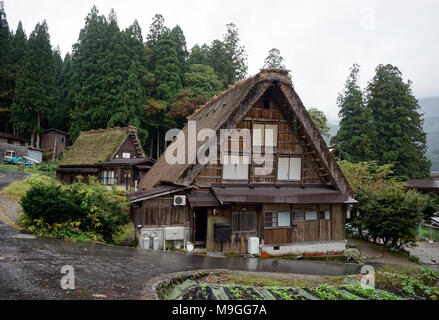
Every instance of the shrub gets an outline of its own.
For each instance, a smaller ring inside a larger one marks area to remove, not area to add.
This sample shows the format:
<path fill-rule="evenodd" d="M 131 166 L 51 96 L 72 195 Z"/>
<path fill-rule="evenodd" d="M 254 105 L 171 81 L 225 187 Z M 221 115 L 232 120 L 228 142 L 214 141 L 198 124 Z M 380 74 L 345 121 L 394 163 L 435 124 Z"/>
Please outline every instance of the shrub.
<path fill-rule="evenodd" d="M 128 211 L 129 206 L 128 201 L 125 197 L 96 183 L 88 185 L 79 182 L 68 186 L 53 183 L 47 184 L 32 184 L 31 188 L 21 200 L 24 216 L 19 222 L 30 231 L 42 235 L 52 236 L 58 238 L 67 238 L 99 240 L 103 239 L 108 242 L 113 243 L 113 235 L 129 222 Z"/>
<path fill-rule="evenodd" d="M 357 164 L 353 164 L 346 161 L 341 161 L 340 165 L 352 188 L 355 198 L 359 203 L 352 208 L 352 217 L 350 222 L 352 226 L 358 229 L 359 235 L 379 243 L 381 241 L 391 249 L 400 250 L 406 243 L 416 242 L 417 230 L 418 225 L 422 219 L 423 213 L 428 204 L 428 196 L 422 195 L 415 191 L 409 189 L 407 184 L 399 181 L 393 176 L 392 165 L 386 165 L 380 166 L 373 162 L 364 162 Z"/>
<path fill-rule="evenodd" d="M 350 248 L 345 250 L 344 255 L 346 262 L 360 263 L 362 261 L 360 252 L 358 249 L 352 248 Z"/>

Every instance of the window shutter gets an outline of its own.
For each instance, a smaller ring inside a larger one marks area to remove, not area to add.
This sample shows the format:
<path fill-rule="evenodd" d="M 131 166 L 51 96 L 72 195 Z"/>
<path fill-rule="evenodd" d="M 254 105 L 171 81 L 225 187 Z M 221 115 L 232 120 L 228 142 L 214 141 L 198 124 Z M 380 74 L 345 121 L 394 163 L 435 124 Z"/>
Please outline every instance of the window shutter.
<path fill-rule="evenodd" d="M 277 146 L 277 142 L 278 126 L 276 125 L 266 125 L 265 134 L 265 146 L 269 146 L 273 147 Z"/>
<path fill-rule="evenodd" d="M 301 173 L 302 159 L 300 158 L 290 158 L 289 169 L 289 179 L 292 180 L 301 180 Z"/>
<path fill-rule="evenodd" d="M 261 146 L 263 145 L 263 141 L 265 141 L 265 139 L 264 134 L 265 136 L 264 125 L 262 124 L 254 124 L 253 129 L 253 145 L 256 146 Z"/>
<path fill-rule="evenodd" d="M 289 158 L 279 158 L 278 163 L 278 179 L 281 180 L 289 180 Z"/>

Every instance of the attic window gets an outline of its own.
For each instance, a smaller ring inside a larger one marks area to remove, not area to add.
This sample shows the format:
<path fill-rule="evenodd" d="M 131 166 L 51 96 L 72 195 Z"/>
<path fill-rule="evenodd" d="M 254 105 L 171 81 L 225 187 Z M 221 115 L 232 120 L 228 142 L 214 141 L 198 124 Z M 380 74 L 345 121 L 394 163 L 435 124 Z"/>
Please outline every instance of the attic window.
<path fill-rule="evenodd" d="M 266 109 L 270 109 L 270 100 L 268 99 L 264 99 L 263 103 L 264 101 L 263 108 Z"/>
<path fill-rule="evenodd" d="M 130 159 L 131 158 L 131 154 L 129 153 L 125 153 L 125 151 L 122 155 L 122 158 L 126 159 Z"/>

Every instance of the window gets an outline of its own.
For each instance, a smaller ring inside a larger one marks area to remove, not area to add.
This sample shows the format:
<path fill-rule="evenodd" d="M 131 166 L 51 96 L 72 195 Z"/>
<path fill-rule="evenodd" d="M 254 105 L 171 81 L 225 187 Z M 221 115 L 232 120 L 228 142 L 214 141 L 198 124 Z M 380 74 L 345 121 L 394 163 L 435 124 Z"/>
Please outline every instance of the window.
<path fill-rule="evenodd" d="M 315 211 L 306 211 L 305 216 L 305 220 L 308 221 L 313 221 L 317 220 L 317 212 Z"/>
<path fill-rule="evenodd" d="M 322 220 L 330 220 L 331 218 L 331 216 L 330 211 L 326 210 L 328 211 L 321 210 L 319 213 L 319 219 Z"/>
<path fill-rule="evenodd" d="M 296 211 L 298 212 L 294 212 L 294 220 L 297 221 L 304 221 L 305 219 L 305 212 L 303 211 Z"/>
<path fill-rule="evenodd" d="M 264 104 L 263 108 L 266 109 L 270 109 L 270 100 L 268 99 L 264 99 Z"/>
<path fill-rule="evenodd" d="M 232 215 L 233 219 L 232 230 L 234 232 L 256 232 L 257 219 L 256 218 L 256 212 L 233 212 Z"/>
<path fill-rule="evenodd" d="M 248 180 L 249 162 L 249 156 L 228 155 L 224 157 L 223 166 L 223 179 L 230 180 Z"/>
<path fill-rule="evenodd" d="M 61 143 L 65 143 L 65 138 L 59 138 L 59 142 Z"/>
<path fill-rule="evenodd" d="M 113 185 L 114 183 L 114 171 L 102 171 L 101 174 L 101 183 L 105 185 Z"/>
<path fill-rule="evenodd" d="M 302 158 L 298 158 L 296 157 L 294 158 L 279 158 L 278 163 L 278 180 L 282 180 L 299 181 L 301 180 Z"/>
<path fill-rule="evenodd" d="M 256 146 L 268 146 L 273 147 L 277 146 L 278 125 L 266 124 L 254 124 L 253 127 L 253 145 Z"/>
<path fill-rule="evenodd" d="M 287 227 L 291 227 L 291 219 L 290 212 L 266 212 L 265 215 L 265 220 L 264 222 L 265 228 Z"/>
<path fill-rule="evenodd" d="M 131 158 L 131 154 L 129 152 L 125 152 L 122 154 L 122 158 L 126 159 L 130 159 Z"/>

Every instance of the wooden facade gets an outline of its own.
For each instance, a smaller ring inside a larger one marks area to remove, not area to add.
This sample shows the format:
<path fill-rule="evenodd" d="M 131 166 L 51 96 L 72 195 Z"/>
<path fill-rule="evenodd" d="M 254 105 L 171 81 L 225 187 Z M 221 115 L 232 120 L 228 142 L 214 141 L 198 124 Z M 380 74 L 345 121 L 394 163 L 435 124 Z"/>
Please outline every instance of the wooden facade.
<path fill-rule="evenodd" d="M 132 220 L 136 226 L 162 228 L 170 226 L 190 227 L 189 241 L 204 247 L 209 251 L 247 252 L 249 237 L 258 237 L 262 246 L 289 246 L 297 244 L 339 242 L 345 239 L 345 219 L 348 206 L 356 201 L 349 197 L 350 188 L 344 176 L 295 92 L 283 70 L 263 70 L 260 74 L 236 85 L 201 108 L 191 119 L 204 128 L 212 128 L 217 132 L 221 129 L 247 129 L 250 134 L 231 137 L 227 140 L 228 149 L 226 156 L 248 157 L 250 164 L 239 167 L 235 165 L 236 175 L 222 161 L 221 142 L 218 138 L 216 158 L 204 165 L 168 165 L 161 157 L 141 182 L 144 190 L 130 196 Z M 215 241 L 215 223 L 228 223 L 231 229 L 229 241 Z M 206 200 L 207 206 L 201 201 L 191 199 L 191 195 L 200 190 L 210 193 L 217 203 Z M 164 185 L 187 186 L 185 191 L 167 192 L 165 196 L 154 191 Z M 174 196 L 184 194 L 188 197 L 188 204 L 182 207 L 173 205 Z M 229 186 L 242 187 L 236 196 L 231 195 Z M 267 163 L 271 163 L 271 170 L 260 171 Z M 273 146 L 267 154 L 264 145 Z M 219 114 L 229 115 L 221 120 Z M 257 189 L 264 185 L 263 191 Z M 188 133 L 187 127 L 182 131 Z"/>
<path fill-rule="evenodd" d="M 68 184 L 77 182 L 80 178 L 82 182 L 88 183 L 91 177 L 110 187 L 114 185 L 119 189 L 129 191 L 135 189 L 136 185 L 151 167 L 154 163 L 154 159 L 146 158 L 137 138 L 137 129 L 133 127 L 126 128 L 117 128 L 102 130 L 94 130 L 82 133 L 64 159 L 60 163 L 60 167 L 56 169 L 58 179 Z M 107 153 L 102 156 L 102 152 Z"/>

